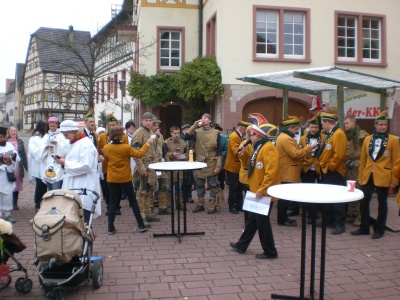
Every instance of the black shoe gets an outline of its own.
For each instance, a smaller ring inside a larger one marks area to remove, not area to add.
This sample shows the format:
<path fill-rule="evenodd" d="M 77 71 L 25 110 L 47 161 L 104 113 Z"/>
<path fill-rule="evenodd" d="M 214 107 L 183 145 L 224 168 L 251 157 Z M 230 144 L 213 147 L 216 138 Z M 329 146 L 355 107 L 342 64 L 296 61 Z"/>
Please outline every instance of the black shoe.
<path fill-rule="evenodd" d="M 345 227 L 343 226 L 337 226 L 332 230 L 332 234 L 335 235 L 339 235 L 345 232 Z"/>
<path fill-rule="evenodd" d="M 108 230 L 108 235 L 114 235 L 116 232 L 115 228 L 113 229 L 109 230 L 111 229 Z"/>
<path fill-rule="evenodd" d="M 200 212 L 205 211 L 205 210 L 204 206 L 196 206 L 194 210 L 193 208 L 193 211 L 191 212 L 196 213 Z"/>
<path fill-rule="evenodd" d="M 138 230 L 140 233 L 143 233 L 147 231 L 149 229 L 145 226 L 141 227 L 139 227 Z"/>
<path fill-rule="evenodd" d="M 230 242 L 229 244 L 231 248 L 240 254 L 244 254 L 246 252 L 238 248 L 234 242 Z"/>
<path fill-rule="evenodd" d="M 372 234 L 372 239 L 379 239 L 383 237 L 383 234 L 377 233 L 379 232 L 374 232 L 373 236 Z"/>
<path fill-rule="evenodd" d="M 283 226 L 293 227 L 297 226 L 297 224 L 296 220 L 290 219 L 288 219 L 284 222 L 278 222 L 278 225 Z"/>
<path fill-rule="evenodd" d="M 355 231 L 353 231 L 352 230 L 351 235 L 359 236 L 360 235 L 369 235 L 370 233 L 366 231 L 364 231 L 360 229 L 359 229 Z"/>
<path fill-rule="evenodd" d="M 274 259 L 278 257 L 278 256 L 276 253 L 275 255 L 260 253 L 262 254 L 257 254 L 254 256 L 258 259 Z"/>
<path fill-rule="evenodd" d="M 116 209 L 115 215 L 121 215 L 121 212 L 119 208 L 117 211 Z"/>
<path fill-rule="evenodd" d="M 230 213 L 235 214 L 239 214 L 238 210 L 234 207 L 232 208 L 230 208 L 229 211 Z"/>

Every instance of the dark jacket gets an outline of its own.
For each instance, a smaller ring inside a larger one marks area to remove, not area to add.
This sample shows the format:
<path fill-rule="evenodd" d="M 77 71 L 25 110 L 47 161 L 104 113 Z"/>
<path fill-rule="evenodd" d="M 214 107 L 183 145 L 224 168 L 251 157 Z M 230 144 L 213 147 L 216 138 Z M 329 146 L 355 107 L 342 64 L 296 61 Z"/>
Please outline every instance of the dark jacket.
<path fill-rule="evenodd" d="M 28 170 L 28 164 L 27 157 L 24 145 L 24 143 L 21 139 L 17 138 L 18 146 L 18 147 L 17 151 L 20 158 L 19 166 L 20 172 L 20 177 L 23 178 L 24 176 L 24 167 L 27 172 Z"/>

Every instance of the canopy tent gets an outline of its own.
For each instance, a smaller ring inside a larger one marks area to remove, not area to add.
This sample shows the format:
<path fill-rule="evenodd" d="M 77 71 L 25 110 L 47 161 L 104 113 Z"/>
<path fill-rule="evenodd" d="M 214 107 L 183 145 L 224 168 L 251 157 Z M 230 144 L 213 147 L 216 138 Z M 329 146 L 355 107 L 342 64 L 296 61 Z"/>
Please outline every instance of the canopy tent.
<path fill-rule="evenodd" d="M 380 108 L 385 110 L 385 94 L 388 89 L 393 89 L 400 88 L 400 82 L 393 80 L 368 74 L 340 68 L 336 67 L 324 67 L 320 68 L 315 68 L 277 72 L 246 76 L 236 78 L 239 80 L 280 89 L 282 89 L 284 97 L 283 102 L 283 118 L 288 113 L 288 92 L 292 91 L 315 95 L 323 91 L 328 91 L 337 90 L 337 97 L 338 119 L 340 125 L 343 125 L 344 113 L 344 88 L 349 88 L 377 93 L 381 95 Z"/>

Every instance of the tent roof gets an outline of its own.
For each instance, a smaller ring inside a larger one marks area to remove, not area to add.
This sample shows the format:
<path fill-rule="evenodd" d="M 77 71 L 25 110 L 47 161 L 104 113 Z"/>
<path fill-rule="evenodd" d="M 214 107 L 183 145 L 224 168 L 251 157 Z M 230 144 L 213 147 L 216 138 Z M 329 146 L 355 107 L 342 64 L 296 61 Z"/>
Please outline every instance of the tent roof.
<path fill-rule="evenodd" d="M 361 90 L 368 91 L 376 93 L 380 93 L 390 88 L 396 88 L 400 87 L 400 82 L 372 75 L 334 67 L 324 67 L 320 68 L 314 68 L 298 70 L 293 70 L 244 76 L 236 79 L 244 81 L 281 89 L 309 94 L 316 94 L 322 91 L 336 90 L 337 86 L 341 86 Z"/>

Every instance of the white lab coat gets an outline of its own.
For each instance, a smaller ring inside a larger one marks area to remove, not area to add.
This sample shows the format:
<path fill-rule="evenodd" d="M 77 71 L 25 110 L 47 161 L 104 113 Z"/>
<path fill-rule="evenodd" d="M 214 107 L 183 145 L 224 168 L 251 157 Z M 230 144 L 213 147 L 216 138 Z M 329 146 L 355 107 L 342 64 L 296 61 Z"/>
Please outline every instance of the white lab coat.
<path fill-rule="evenodd" d="M 17 154 L 16 156 L 16 160 L 12 162 L 9 166 L 1 162 L 0 169 L 0 211 L 4 210 L 8 211 L 12 210 L 12 193 L 15 187 L 15 182 L 10 182 L 8 181 L 6 172 L 13 172 L 16 165 L 20 160 L 20 158 L 15 150 L 13 144 L 6 142 L 5 146 L 0 146 L 0 153 L 6 153 L 10 151 Z"/>
<path fill-rule="evenodd" d="M 63 134 L 57 132 L 50 132 L 45 135 L 42 140 L 44 146 L 41 159 L 41 168 L 40 172 L 41 178 L 44 182 L 55 183 L 63 179 L 64 175 L 64 171 L 59 164 L 55 163 L 55 161 L 52 155 L 57 155 L 64 158 L 67 154 L 70 147 L 70 143 L 68 139 L 65 138 Z M 55 141 L 58 143 L 55 145 L 51 144 L 51 141 Z M 52 145 L 46 149 L 46 145 Z"/>
<path fill-rule="evenodd" d="M 28 162 L 29 178 L 29 182 L 33 184 L 35 184 L 35 178 L 41 178 L 41 174 L 40 173 L 42 156 L 44 149 L 44 144 L 42 140 L 42 136 L 38 133 L 37 133 L 29 139 L 28 150 Z"/>
<path fill-rule="evenodd" d="M 65 158 L 65 162 L 64 169 L 65 173 L 62 188 L 67 190 L 85 188 L 95 191 L 100 195 L 100 188 L 99 177 L 97 169 L 97 150 L 92 142 L 88 137 L 85 137 L 71 144 L 68 152 Z M 87 196 L 82 195 L 81 197 L 83 204 L 83 208 L 90 211 L 93 203 L 90 191 Z M 101 199 L 98 200 L 95 210 L 94 218 L 101 216 Z M 74 191 L 77 193 L 80 191 Z"/>

